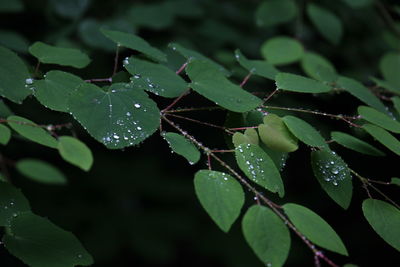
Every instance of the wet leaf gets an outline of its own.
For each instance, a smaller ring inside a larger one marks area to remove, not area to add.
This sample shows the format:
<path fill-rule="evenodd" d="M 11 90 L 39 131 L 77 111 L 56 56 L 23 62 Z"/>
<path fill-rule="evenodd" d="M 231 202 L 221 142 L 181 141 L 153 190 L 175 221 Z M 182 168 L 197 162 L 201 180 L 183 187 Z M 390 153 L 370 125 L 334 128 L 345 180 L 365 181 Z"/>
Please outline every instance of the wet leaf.
<path fill-rule="evenodd" d="M 277 88 L 289 91 L 304 93 L 325 93 L 331 91 L 331 87 L 319 81 L 298 75 L 293 74 L 289 73 L 285 73 L 281 72 L 276 75 L 275 79 Z"/>
<path fill-rule="evenodd" d="M 28 201 L 22 193 L 20 189 L 18 189 L 9 183 L 3 182 L 0 181 L 0 226 L 5 226 L 9 225 L 11 219 L 15 216 L 22 212 L 28 211 L 30 210 L 30 206 Z"/>
<path fill-rule="evenodd" d="M 165 138 L 169 145 L 172 150 L 178 154 L 184 157 L 188 160 L 191 165 L 197 163 L 201 156 L 199 151 L 195 145 L 182 135 L 170 132 L 168 133 L 163 133 L 163 137 Z"/>
<path fill-rule="evenodd" d="M 394 119 L 385 114 L 374 109 L 366 106 L 359 106 L 357 110 L 358 110 L 359 115 L 361 115 L 363 119 L 369 122 L 381 127 L 385 129 L 396 133 L 400 133 L 400 123 Z"/>
<path fill-rule="evenodd" d="M 362 140 L 359 139 L 351 135 L 341 132 L 332 132 L 331 135 L 332 140 L 333 140 L 341 145 L 345 147 L 364 154 L 375 156 L 385 156 L 385 153 L 376 148 Z"/>
<path fill-rule="evenodd" d="M 236 50 L 235 53 L 235 57 L 239 64 L 247 70 L 254 75 L 257 75 L 271 80 L 275 80 L 274 79 L 276 75 L 279 71 L 272 65 L 266 61 L 260 60 L 250 60 L 245 57 L 240 51 L 241 50 Z"/>
<path fill-rule="evenodd" d="M 400 144 L 399 140 L 395 138 L 395 137 L 385 130 L 380 127 L 370 124 L 365 124 L 364 126 L 363 124 L 363 129 L 376 139 L 379 142 L 385 146 L 390 150 L 398 155 L 400 155 Z"/>

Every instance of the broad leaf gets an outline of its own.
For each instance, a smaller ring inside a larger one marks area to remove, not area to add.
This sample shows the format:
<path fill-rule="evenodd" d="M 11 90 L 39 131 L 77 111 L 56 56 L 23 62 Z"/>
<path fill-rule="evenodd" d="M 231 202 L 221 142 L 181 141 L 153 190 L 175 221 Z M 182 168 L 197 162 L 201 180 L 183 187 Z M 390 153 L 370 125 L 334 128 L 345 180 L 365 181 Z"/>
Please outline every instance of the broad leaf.
<path fill-rule="evenodd" d="M 291 203 L 283 205 L 284 212 L 297 229 L 308 239 L 315 244 L 319 246 L 337 253 L 347 256 L 348 254 L 347 250 L 341 239 L 330 225 L 317 214 L 309 209 L 303 206 Z"/>
<path fill-rule="evenodd" d="M 385 146 L 390 150 L 398 155 L 400 155 L 400 144 L 399 140 L 395 138 L 395 137 L 385 130 L 380 127 L 370 124 L 365 124 L 364 126 L 363 124 L 363 129 L 376 139 L 379 142 Z"/>
<path fill-rule="evenodd" d="M 259 139 L 258 134 L 256 130 L 252 128 L 249 128 L 245 130 L 244 134 L 237 132 L 232 136 L 232 141 L 235 147 L 237 147 L 242 144 L 253 144 L 258 145 L 259 143 Z"/>
<path fill-rule="evenodd" d="M 400 88 L 400 77 L 398 73 L 398 71 L 400 68 L 400 53 L 390 52 L 384 55 L 381 59 L 379 64 L 380 70 L 385 80 L 392 84 L 396 87 Z"/>
<path fill-rule="evenodd" d="M 261 27 L 269 27 L 278 25 L 284 23 L 288 22 L 294 19 L 298 12 L 297 7 L 295 1 L 289 0 L 271 0 L 267 1 L 263 1 L 258 7 L 255 14 L 256 24 Z"/>
<path fill-rule="evenodd" d="M 91 167 L 93 163 L 93 156 L 91 150 L 84 143 L 77 139 L 73 137 L 67 136 L 63 136 L 59 138 L 58 149 L 61 156 L 64 160 L 80 168 L 85 171 L 88 171 Z"/>
<path fill-rule="evenodd" d="M 28 201 L 22 193 L 21 190 L 16 188 L 10 184 L 5 182 L 0 182 L 0 226 L 5 226 L 9 225 L 11 219 L 16 216 L 21 212 L 30 211 L 30 206 Z"/>
<path fill-rule="evenodd" d="M 278 36 L 267 40 L 261 47 L 261 53 L 266 60 L 271 64 L 276 65 L 282 65 L 291 63 L 296 62 L 302 58 L 304 51 L 304 49 L 301 43 L 294 39 L 289 37 L 282 36 Z"/>
<path fill-rule="evenodd" d="M 258 257 L 266 266 L 283 266 L 288 256 L 290 248 L 290 243 L 291 243 L 289 230 L 279 217 L 268 208 L 260 205 L 253 205 L 246 213 L 242 221 L 242 228 L 244 236 L 247 242 Z"/>
<path fill-rule="evenodd" d="M 244 192 L 239 182 L 229 175 L 221 172 L 205 170 L 199 170 L 195 176 L 194 183 L 196 194 L 202 206 L 214 221 L 224 232 L 228 232 L 231 226 L 240 214 L 241 209 L 244 203 Z"/>
<path fill-rule="evenodd" d="M 90 58 L 85 54 L 77 49 L 69 48 L 62 48 L 49 45 L 42 42 L 36 42 L 29 47 L 29 52 L 38 59 L 41 63 L 50 64 L 55 64 L 65 66 L 69 66 L 77 68 L 83 68 L 87 66 L 90 62 Z"/>
<path fill-rule="evenodd" d="M 384 201 L 375 199 L 367 199 L 363 201 L 362 208 L 365 217 L 371 226 L 377 234 L 381 237 L 389 244 L 393 247 L 400 251 L 400 210 L 394 206 Z"/>
<path fill-rule="evenodd" d="M 24 63 L 15 53 L 8 49 L 0 46 L 0 95 L 12 101 L 17 103 L 21 103 L 32 91 L 28 87 L 27 81 L 30 82 L 31 80 L 30 75 Z"/>
<path fill-rule="evenodd" d="M 200 158 L 200 153 L 196 146 L 186 138 L 182 135 L 170 132 L 168 133 L 163 133 L 163 137 L 165 138 L 169 145 L 172 150 L 173 151 L 187 159 L 191 165 L 197 163 Z"/>
<path fill-rule="evenodd" d="M 304 72 L 309 76 L 315 79 L 320 81 L 331 82 L 335 82 L 338 77 L 336 71 L 334 67 L 327 59 L 320 55 L 312 52 L 306 52 L 301 60 L 301 66 Z"/>
<path fill-rule="evenodd" d="M 241 50 L 236 50 L 235 53 L 235 57 L 239 64 L 251 73 L 268 79 L 274 80 L 274 79 L 276 75 L 279 71 L 272 65 L 266 61 L 260 60 L 250 60 L 245 57 L 240 51 Z"/>
<path fill-rule="evenodd" d="M 400 123 L 394 119 L 385 114 L 374 109 L 366 106 L 359 106 L 358 108 L 358 112 L 362 117 L 362 119 L 381 127 L 385 129 L 396 133 L 400 133 Z"/>
<path fill-rule="evenodd" d="M 10 228 L 7 234 L 3 238 L 4 245 L 9 252 L 20 259 L 25 263 L 32 267 L 70 267 L 79 265 L 86 266 L 93 264 L 93 260 L 91 256 L 85 249 L 79 241 L 73 234 L 62 229 L 51 222 L 47 219 L 40 217 L 29 212 L 25 212 L 12 219 Z"/>
<path fill-rule="evenodd" d="M 131 58 L 124 60 L 124 66 L 129 73 L 133 75 L 131 79 L 135 86 L 142 88 L 155 94 L 160 95 L 164 97 L 179 97 L 182 93 L 188 89 L 188 84 L 179 76 L 164 65 L 157 64 L 146 61 L 131 57 Z"/>
<path fill-rule="evenodd" d="M 235 112 L 245 112 L 254 109 L 262 103 L 262 100 L 251 94 L 230 81 L 223 75 L 219 72 L 216 72 L 210 63 L 206 61 L 193 60 L 186 69 L 186 71 L 192 82 L 189 86 L 194 90 L 205 97 L 214 102 L 218 105 Z"/>
<path fill-rule="evenodd" d="M 236 160 L 238 165 L 243 172 L 254 182 L 271 191 L 271 192 L 278 193 L 280 197 L 284 197 L 284 186 L 279 171 L 272 160 L 260 147 L 256 145 L 246 144 L 242 144 L 235 149 Z"/>
<path fill-rule="evenodd" d="M 44 161 L 39 160 L 35 159 L 21 159 L 16 164 L 16 169 L 20 172 L 25 176 L 33 180 L 41 183 L 50 184 L 63 184 L 67 183 L 66 178 L 62 172 L 58 169 L 52 165 Z"/>
<path fill-rule="evenodd" d="M 359 139 L 351 135 L 341 132 L 332 132 L 331 135 L 332 140 L 345 147 L 361 153 L 373 156 L 385 156 L 385 153 L 362 140 Z"/>
<path fill-rule="evenodd" d="M 277 88 L 289 91 L 304 93 L 325 93 L 330 91 L 331 87 L 319 81 L 302 76 L 289 73 L 283 73 L 281 72 L 276 75 L 275 79 Z"/>
<path fill-rule="evenodd" d="M 82 84 L 71 96 L 69 100 L 69 109 L 72 114 L 95 139 L 112 149 L 117 149 L 138 144 L 147 138 L 156 131 L 159 125 L 160 117 L 160 112 L 155 103 L 147 95 L 143 90 L 130 84 L 115 83 L 105 92 L 100 88 L 92 84 Z"/>
<path fill-rule="evenodd" d="M 1 45 L 19 53 L 26 53 L 28 52 L 29 42 L 24 36 L 17 32 L 12 31 L 0 30 L 0 45 Z"/>
<path fill-rule="evenodd" d="M 352 178 L 349 170 L 346 163 L 333 151 L 319 150 L 321 151 L 313 151 L 311 154 L 311 163 L 314 174 L 321 186 L 332 199 L 338 204 L 346 210 L 350 204 L 352 196 Z"/>
<path fill-rule="evenodd" d="M 2 124 L 0 124 L 0 144 L 5 145 L 8 143 L 11 137 L 11 130 L 6 126 Z"/>

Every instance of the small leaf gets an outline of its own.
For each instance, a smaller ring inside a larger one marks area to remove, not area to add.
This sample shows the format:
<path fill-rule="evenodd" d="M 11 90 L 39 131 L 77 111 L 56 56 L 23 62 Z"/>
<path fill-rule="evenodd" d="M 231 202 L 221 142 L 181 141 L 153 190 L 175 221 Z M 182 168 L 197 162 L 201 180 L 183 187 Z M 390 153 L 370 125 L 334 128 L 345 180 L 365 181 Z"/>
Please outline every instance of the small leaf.
<path fill-rule="evenodd" d="M 0 144 L 5 145 L 7 145 L 11 137 L 11 130 L 6 126 L 2 124 L 0 124 Z"/>
<path fill-rule="evenodd" d="M 267 40 L 261 47 L 261 53 L 266 60 L 271 64 L 276 65 L 282 65 L 296 62 L 302 58 L 304 51 L 302 44 L 295 39 L 283 36 L 278 36 Z"/>
<path fill-rule="evenodd" d="M 303 206 L 291 203 L 288 203 L 283 206 L 284 211 L 288 218 L 301 233 L 308 239 L 315 244 L 326 249 L 336 252 L 343 255 L 348 256 L 347 250 L 341 239 L 330 225 L 317 214 L 309 209 Z"/>
<path fill-rule="evenodd" d="M 29 73 L 25 64 L 15 53 L 8 49 L 0 46 L 0 95 L 16 103 L 21 103 L 27 96 L 31 94 L 31 91 L 25 81 L 31 81 Z"/>
<path fill-rule="evenodd" d="M 331 136 L 332 140 L 345 147 L 364 154 L 374 156 L 385 156 L 385 153 L 384 153 L 371 145 L 351 135 L 341 132 L 331 132 Z"/>
<path fill-rule="evenodd" d="M 36 42 L 29 47 L 29 52 L 38 59 L 41 63 L 50 64 L 55 64 L 65 66 L 69 66 L 77 68 L 83 68 L 87 66 L 90 62 L 90 58 L 85 54 L 79 50 L 71 48 L 62 48 L 49 45 L 42 42 Z"/>
<path fill-rule="evenodd" d="M 250 60 L 245 57 L 240 51 L 241 50 L 236 50 L 235 53 L 235 57 L 241 66 L 253 74 L 256 75 L 272 80 L 274 80 L 274 79 L 276 75 L 279 71 L 272 65 L 266 61 L 260 60 Z"/>
<path fill-rule="evenodd" d="M 188 160 L 191 165 L 197 163 L 200 158 L 200 153 L 196 146 L 182 135 L 170 132 L 171 133 L 163 133 L 163 136 L 167 141 L 172 150 L 178 154 L 184 157 Z"/>
<path fill-rule="evenodd" d="M 289 73 L 283 73 L 281 72 L 276 75 L 275 79 L 277 88 L 289 91 L 304 93 L 325 93 L 330 91 L 331 87 L 319 81 L 308 78 L 302 76 Z"/>
<path fill-rule="evenodd" d="M 25 176 L 35 181 L 47 184 L 64 184 L 67 182 L 65 177 L 63 173 L 58 169 L 47 162 L 35 159 L 25 159 L 19 160 L 16 164 L 16 169 L 20 172 Z"/>
<path fill-rule="evenodd" d="M 160 95 L 164 97 L 172 97 L 172 98 L 180 96 L 182 93 L 188 89 L 188 85 L 182 78 L 165 66 L 158 64 L 153 63 L 135 58 L 132 57 L 124 60 L 124 66 L 129 73 L 133 75 L 131 79 L 135 86 L 142 88 L 155 94 Z"/>
<path fill-rule="evenodd" d="M 375 199 L 367 199 L 363 201 L 362 208 L 365 217 L 371 226 L 378 235 L 382 238 L 390 245 L 399 251 L 400 251 L 400 210 L 394 206 L 384 201 Z"/>
<path fill-rule="evenodd" d="M 291 240 L 290 239 L 290 234 L 288 229 L 279 217 L 268 208 L 260 205 L 254 205 L 248 209 L 248 210 L 244 216 L 242 222 L 242 228 L 245 239 L 249 245 L 258 257 L 266 266 L 283 266 L 289 254 Z"/>
<path fill-rule="evenodd" d="M 7 234 L 3 238 L 4 245 L 9 252 L 20 259 L 26 264 L 32 267 L 70 267 L 78 265 L 85 266 L 93 264 L 93 260 L 91 256 L 85 249 L 79 241 L 73 234 L 62 229 L 51 222 L 49 220 L 33 214 L 29 212 L 25 212 L 12 219 L 10 228 Z"/>
<path fill-rule="evenodd" d="M 214 102 L 218 105 L 235 112 L 245 112 L 254 109 L 262 103 L 262 100 L 251 94 L 230 81 L 219 72 L 215 71 L 210 63 L 206 61 L 193 60 L 186 69 L 186 71 L 192 82 L 189 86 L 194 90 L 205 97 Z"/>
<path fill-rule="evenodd" d="M 65 72 L 56 70 L 54 71 L 49 71 L 45 76 L 45 80 L 40 80 L 33 82 L 36 89 L 34 94 L 35 96 L 41 104 L 53 110 L 65 112 L 69 111 L 67 105 L 69 96 L 78 86 L 85 82 L 80 78 L 72 74 Z"/>
<path fill-rule="evenodd" d="M 27 53 L 28 51 L 29 42 L 24 36 L 17 32 L 13 31 L 0 30 L 0 45 L 1 45 L 15 51 L 16 52 L 23 53 Z"/>
<path fill-rule="evenodd" d="M 336 81 L 338 77 L 335 69 L 333 65 L 327 59 L 320 55 L 312 52 L 306 52 L 301 60 L 301 66 L 304 72 L 309 76 L 319 81 L 334 82 Z"/>
<path fill-rule="evenodd" d="M 312 151 L 311 156 L 311 163 L 314 174 L 321 186 L 332 199 L 343 208 L 347 209 L 350 204 L 352 196 L 352 178 L 349 170 L 346 163 L 334 152 L 325 150 L 318 151 Z"/>
<path fill-rule="evenodd" d="M 62 136 L 59 138 L 58 149 L 60 154 L 63 159 L 68 162 L 80 168 L 85 171 L 88 171 L 91 167 L 93 163 L 93 158 L 91 150 L 84 143 L 77 139 L 69 136 Z"/>
<path fill-rule="evenodd" d="M 57 148 L 57 140 L 53 137 L 46 131 L 42 127 L 27 119 L 19 116 L 12 115 L 7 118 L 7 122 L 11 128 L 24 137 L 32 141 L 40 144 L 46 146 L 53 148 Z"/>
<path fill-rule="evenodd" d="M 379 142 L 385 146 L 390 150 L 398 155 L 400 155 L 400 144 L 399 140 L 395 138 L 395 137 L 385 130 L 380 127 L 370 124 L 366 124 L 362 126 L 365 131 L 366 131 L 372 136 Z"/>
<path fill-rule="evenodd" d="M 271 191 L 271 192 L 278 193 L 280 197 L 284 197 L 284 187 L 279 171 L 272 160 L 261 148 L 256 145 L 246 144 L 242 144 L 235 149 L 236 160 L 238 165 L 243 172 L 254 182 Z"/>
<path fill-rule="evenodd" d="M 384 55 L 381 59 L 379 64 L 380 70 L 385 80 L 392 84 L 396 87 L 400 88 L 400 78 L 398 72 L 400 68 L 400 53 L 390 52 Z"/>
<path fill-rule="evenodd" d="M 357 110 L 358 110 L 359 115 L 361 115 L 363 119 L 369 122 L 381 127 L 385 129 L 396 133 L 400 133 L 400 123 L 394 119 L 385 114 L 374 109 L 366 106 L 359 106 Z"/>
<path fill-rule="evenodd" d="M 30 206 L 28 201 L 22 193 L 21 190 L 16 188 L 10 184 L 5 182 L 0 182 L 0 226 L 5 226 L 9 225 L 11 219 L 16 216 L 21 212 L 30 211 Z"/>
<path fill-rule="evenodd" d="M 233 224 L 240 214 L 241 209 L 244 203 L 244 192 L 239 182 L 238 182 L 231 176 L 221 172 L 205 170 L 199 170 L 195 176 L 194 183 L 196 194 L 202 206 L 223 232 L 228 232 L 232 224 Z"/>
<path fill-rule="evenodd" d="M 341 21 L 335 14 L 328 10 L 310 2 L 307 6 L 307 13 L 309 18 L 316 28 L 321 35 L 327 40 L 335 45 L 339 44 L 343 34 L 343 26 Z"/>
<path fill-rule="evenodd" d="M 120 46 L 126 47 L 139 52 L 157 61 L 167 62 L 166 55 L 158 49 L 153 47 L 146 41 L 140 37 L 136 35 L 130 33 L 126 33 L 118 31 L 114 31 L 105 29 L 101 29 L 101 32 L 108 38 Z"/>
<path fill-rule="evenodd" d="M 295 1 L 289 0 L 271 0 L 267 1 L 263 1 L 257 8 L 255 15 L 257 26 L 264 27 L 269 27 L 274 26 L 288 22 L 294 19 L 297 14 L 298 10 Z"/>
<path fill-rule="evenodd" d="M 249 129 L 246 129 L 244 134 L 237 132 L 232 136 L 232 141 L 235 147 L 237 147 L 242 144 L 253 144 L 258 145 L 259 143 L 259 139 L 258 134 L 256 130 L 252 128 L 247 128 Z"/>
<path fill-rule="evenodd" d="M 387 81 L 378 79 L 373 77 L 370 77 L 371 80 L 379 87 L 381 87 L 387 89 L 387 90 L 396 94 L 400 94 L 400 86 L 396 86 Z"/>
<path fill-rule="evenodd" d="M 9 108 L 4 102 L 3 99 L 0 99 L 0 118 L 6 118 L 12 115 L 13 115 L 13 113 Z"/>
<path fill-rule="evenodd" d="M 305 121 L 293 116 L 286 116 L 282 118 L 284 122 L 288 128 L 292 133 L 295 136 L 301 141 L 306 144 L 313 147 L 322 147 L 327 148 L 328 146 L 325 141 L 325 140 L 315 128 L 306 122 Z"/>
<path fill-rule="evenodd" d="M 392 179 L 391 177 L 391 182 L 389 183 L 400 186 L 400 178 L 394 177 Z"/>

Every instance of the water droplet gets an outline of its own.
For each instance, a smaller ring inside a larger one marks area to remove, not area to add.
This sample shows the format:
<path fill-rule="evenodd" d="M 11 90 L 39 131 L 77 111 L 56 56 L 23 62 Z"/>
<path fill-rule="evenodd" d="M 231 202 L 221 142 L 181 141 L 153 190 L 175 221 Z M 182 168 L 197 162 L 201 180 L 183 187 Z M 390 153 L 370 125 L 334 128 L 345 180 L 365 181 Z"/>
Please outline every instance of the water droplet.
<path fill-rule="evenodd" d="M 140 131 L 141 129 L 142 131 L 142 129 L 139 125 L 136 129 Z"/>
<path fill-rule="evenodd" d="M 132 77 L 136 79 L 142 78 L 141 77 L 141 75 L 140 74 L 136 74 Z"/>
<path fill-rule="evenodd" d="M 113 137 L 115 139 L 119 139 L 120 137 L 118 135 L 114 134 Z"/>
<path fill-rule="evenodd" d="M 82 254 L 78 254 L 77 256 L 78 258 L 82 258 L 83 257 Z"/>
<path fill-rule="evenodd" d="M 127 56 L 123 61 L 123 65 L 129 65 L 129 59 Z"/>
<path fill-rule="evenodd" d="M 131 116 L 131 113 L 129 112 L 126 113 L 127 116 Z"/>
<path fill-rule="evenodd" d="M 25 81 L 26 84 L 29 85 L 33 84 L 34 80 L 31 78 L 27 78 Z"/>
<path fill-rule="evenodd" d="M 140 108 L 141 106 L 141 105 L 137 103 L 133 105 L 136 107 L 134 108 Z"/>

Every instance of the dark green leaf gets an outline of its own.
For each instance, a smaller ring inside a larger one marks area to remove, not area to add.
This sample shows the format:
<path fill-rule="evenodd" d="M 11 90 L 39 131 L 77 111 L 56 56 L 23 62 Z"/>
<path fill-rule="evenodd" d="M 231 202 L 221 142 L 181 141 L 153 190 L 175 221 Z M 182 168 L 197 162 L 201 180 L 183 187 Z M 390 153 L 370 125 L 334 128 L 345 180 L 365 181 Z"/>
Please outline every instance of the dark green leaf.
<path fill-rule="evenodd" d="M 10 0 L 6 1 L 0 1 L 0 13 L 4 13 L 19 12 L 23 11 L 24 7 L 22 0 Z"/>
<path fill-rule="evenodd" d="M 391 99 L 393 103 L 395 109 L 400 116 L 400 97 L 396 96 L 394 97 L 391 98 Z"/>
<path fill-rule="evenodd" d="M 170 132 L 171 133 L 163 133 L 163 136 L 167 141 L 171 149 L 178 154 L 184 157 L 188 160 L 191 165 L 197 163 L 200 158 L 200 153 L 196 146 L 182 135 Z"/>
<path fill-rule="evenodd" d="M 400 86 L 396 86 L 387 81 L 378 79 L 373 77 L 371 77 L 371 80 L 379 87 L 381 87 L 387 89 L 387 90 L 396 94 L 400 94 Z"/>
<path fill-rule="evenodd" d="M 305 121 L 293 116 L 286 116 L 282 118 L 284 122 L 288 128 L 292 133 L 295 136 L 301 141 L 306 144 L 310 146 L 317 147 L 322 147 L 327 148 L 328 146 L 325 141 L 325 140 L 315 128 L 306 122 Z"/>
<path fill-rule="evenodd" d="M 152 4 L 153 3 L 137 4 L 133 5 L 129 12 L 129 17 L 131 24 L 138 26 L 143 27 L 149 28 L 155 30 L 159 30 L 164 29 L 172 25 L 174 18 L 175 13 L 172 6 L 168 6 L 168 2 L 160 2 Z"/>
<path fill-rule="evenodd" d="M 253 74 L 256 75 L 269 79 L 274 80 L 275 76 L 279 72 L 274 66 L 267 62 L 262 60 L 250 60 L 245 57 L 240 51 L 241 50 L 236 50 L 235 53 L 235 57 L 239 64 Z"/>
<path fill-rule="evenodd" d="M 380 70 L 385 80 L 392 84 L 396 87 L 400 88 L 400 77 L 398 73 L 398 71 L 400 68 L 400 53 L 390 52 L 384 55 L 381 59 L 380 63 L 379 64 Z"/>
<path fill-rule="evenodd" d="M 0 226 L 5 226 L 9 225 L 10 220 L 21 212 L 30 211 L 30 206 L 28 201 L 25 197 L 21 192 L 21 191 L 10 184 L 5 182 L 0 182 Z"/>
<path fill-rule="evenodd" d="M 6 126 L 2 124 L 0 124 L 0 144 L 5 145 L 8 143 L 11 137 L 11 133 L 10 129 Z"/>
<path fill-rule="evenodd" d="M 64 18 L 71 19 L 71 20 L 79 18 L 88 8 L 90 4 L 91 0 L 52 0 L 50 1 L 54 10 L 56 14 Z"/>
<path fill-rule="evenodd" d="M 59 138 L 58 149 L 60 154 L 63 159 L 68 162 L 80 168 L 85 171 L 88 171 L 91 167 L 93 163 L 93 158 L 91 150 L 84 143 L 77 139 L 73 137 L 67 136 L 62 136 Z"/>
<path fill-rule="evenodd" d="M 365 124 L 364 126 L 363 124 L 363 129 L 369 133 L 372 136 L 379 142 L 385 146 L 390 150 L 398 155 L 400 155 L 400 142 L 395 137 L 385 130 L 380 127 L 370 124 Z"/>
<path fill-rule="evenodd" d="M 20 172 L 25 176 L 35 181 L 48 184 L 64 184 L 67 182 L 65 177 L 61 171 L 55 167 L 48 163 L 44 161 L 33 159 L 25 159 L 19 160 L 16 164 L 16 169 Z"/>
<path fill-rule="evenodd" d="M 258 26 L 265 27 L 275 26 L 284 23 L 288 22 L 295 18 L 297 14 L 297 7 L 295 1 L 289 0 L 270 0 L 268 1 L 263 1 L 258 7 L 255 14 L 256 22 Z"/>
<path fill-rule="evenodd" d="M 392 179 L 391 177 L 391 182 L 389 183 L 400 186 L 400 178 L 393 177 Z"/>
<path fill-rule="evenodd" d="M 6 118 L 12 115 L 13 115 L 13 113 L 9 108 L 4 102 L 1 98 L 0 101 L 0 118 Z"/>
<path fill-rule="evenodd" d="M 384 153 L 371 145 L 351 135 L 341 132 L 331 132 L 331 136 L 332 140 L 345 147 L 361 153 L 373 156 L 385 156 L 385 153 Z"/>
<path fill-rule="evenodd" d="M 81 40 L 87 45 L 94 48 L 100 49 L 111 52 L 116 51 L 115 43 L 106 37 L 100 31 L 101 28 L 105 27 L 104 23 L 92 18 L 88 18 L 83 20 L 79 25 L 78 33 Z"/>
<path fill-rule="evenodd" d="M 301 43 L 294 39 L 289 37 L 282 36 L 278 36 L 267 40 L 261 47 L 261 53 L 268 63 L 275 65 L 282 65 L 292 63 L 299 61 L 303 57 L 304 49 Z"/>
<path fill-rule="evenodd" d="M 320 55 L 312 52 L 306 52 L 301 60 L 301 66 L 304 72 L 309 76 L 319 81 L 334 82 L 336 81 L 338 77 L 335 69 L 333 65 L 327 59 Z"/>
<path fill-rule="evenodd" d="M 281 72 L 276 75 L 275 79 L 277 88 L 282 89 L 287 91 L 291 91 L 305 93 L 323 93 L 331 91 L 331 87 L 319 81 L 302 76 L 289 73 L 285 73 Z"/>
<path fill-rule="evenodd" d="M 361 115 L 363 119 L 376 125 L 388 130 L 396 133 L 400 133 L 400 123 L 394 119 L 385 114 L 374 109 L 366 106 L 360 106 L 359 105 L 358 110 L 359 115 Z"/>
<path fill-rule="evenodd" d="M 341 0 L 344 2 L 349 6 L 356 9 L 359 8 L 361 8 L 369 6 L 375 1 L 372 0 Z M 346 267 L 350 267 L 351 264 L 348 265 L 350 266 L 346 266 Z"/>
<path fill-rule="evenodd" d="M 0 45 L 1 45 L 17 52 L 23 53 L 27 53 L 28 52 L 29 42 L 25 37 L 21 35 L 17 32 L 10 31 L 0 30 Z"/>

